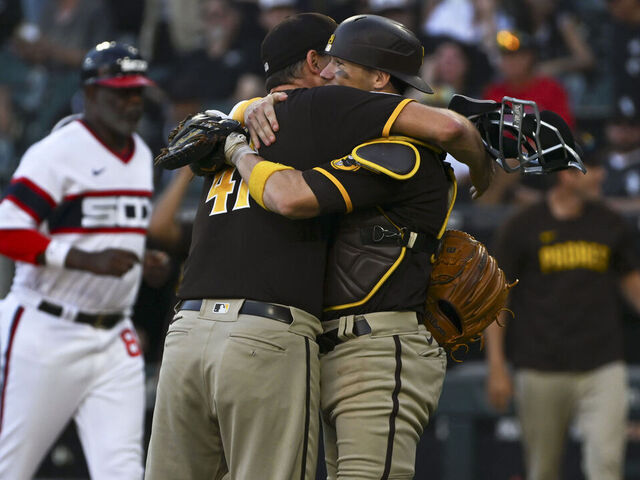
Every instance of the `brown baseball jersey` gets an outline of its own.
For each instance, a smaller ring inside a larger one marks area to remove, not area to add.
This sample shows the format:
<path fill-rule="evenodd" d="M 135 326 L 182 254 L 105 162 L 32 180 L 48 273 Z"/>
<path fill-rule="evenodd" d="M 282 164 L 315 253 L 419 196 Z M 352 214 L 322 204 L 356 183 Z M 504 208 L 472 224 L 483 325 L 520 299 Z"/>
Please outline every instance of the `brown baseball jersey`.
<path fill-rule="evenodd" d="M 206 179 L 195 221 L 191 249 L 185 266 L 184 279 L 178 293 L 180 299 L 213 298 L 245 298 L 294 306 L 320 317 L 322 308 L 322 295 L 329 226 L 328 218 L 293 221 L 262 209 L 249 196 L 248 186 L 234 169 L 230 168 Z M 260 149 L 260 154 L 268 160 L 286 163 L 298 169 L 305 170 L 345 155 L 355 146 L 366 140 L 382 136 L 406 101 L 400 96 L 368 93 L 352 88 L 335 86 L 288 91 L 288 100 L 275 106 L 281 129 L 275 144 Z"/>

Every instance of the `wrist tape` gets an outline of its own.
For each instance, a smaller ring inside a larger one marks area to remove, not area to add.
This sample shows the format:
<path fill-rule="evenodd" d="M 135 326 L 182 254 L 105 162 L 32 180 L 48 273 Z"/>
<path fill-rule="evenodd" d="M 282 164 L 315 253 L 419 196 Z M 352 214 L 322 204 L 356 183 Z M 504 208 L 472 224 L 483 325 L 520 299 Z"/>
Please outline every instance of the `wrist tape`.
<path fill-rule="evenodd" d="M 67 255 L 69 251 L 72 247 L 72 245 L 67 243 L 63 243 L 55 240 L 51 240 L 46 249 L 44 253 L 45 261 L 45 265 L 55 267 L 64 268 Z"/>

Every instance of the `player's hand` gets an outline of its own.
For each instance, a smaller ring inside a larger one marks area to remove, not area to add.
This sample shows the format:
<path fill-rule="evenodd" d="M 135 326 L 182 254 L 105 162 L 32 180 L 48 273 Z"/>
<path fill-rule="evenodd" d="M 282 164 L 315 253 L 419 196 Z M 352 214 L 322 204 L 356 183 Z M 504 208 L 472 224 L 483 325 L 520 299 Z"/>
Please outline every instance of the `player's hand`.
<path fill-rule="evenodd" d="M 495 163 L 491 157 L 486 152 L 485 156 L 485 160 L 479 167 L 469 168 L 469 173 L 472 184 L 470 191 L 472 199 L 477 199 L 488 189 L 495 174 Z"/>
<path fill-rule="evenodd" d="M 119 249 L 107 249 L 95 252 L 88 252 L 72 248 L 66 258 L 65 265 L 69 268 L 84 270 L 99 275 L 106 275 L 119 277 L 125 274 L 133 268 L 140 260 L 135 253 L 127 250 Z"/>
<path fill-rule="evenodd" d="M 169 256 L 166 252 L 158 250 L 146 250 L 144 255 L 143 264 L 143 280 L 149 285 L 154 288 L 160 288 L 167 280 L 171 271 L 170 259 Z"/>
<path fill-rule="evenodd" d="M 513 395 L 513 385 L 511 375 L 505 366 L 494 366 L 489 368 L 486 387 L 487 389 L 487 399 L 490 405 L 495 408 L 498 412 L 505 412 L 509 406 Z"/>
<path fill-rule="evenodd" d="M 257 149 L 262 145 L 269 146 L 276 141 L 275 133 L 279 130 L 279 125 L 275 114 L 274 105 L 287 99 L 287 94 L 283 92 L 274 92 L 248 106 L 245 112 L 244 119 L 245 126 L 249 131 L 254 148 Z"/>

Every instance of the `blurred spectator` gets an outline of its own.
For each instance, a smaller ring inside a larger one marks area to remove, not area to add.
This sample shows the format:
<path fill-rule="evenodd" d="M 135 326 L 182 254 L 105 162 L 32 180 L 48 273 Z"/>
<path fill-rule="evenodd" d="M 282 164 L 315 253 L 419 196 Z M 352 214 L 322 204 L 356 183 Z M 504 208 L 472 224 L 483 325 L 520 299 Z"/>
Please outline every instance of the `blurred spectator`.
<path fill-rule="evenodd" d="M 4 46 L 5 42 L 10 38 L 14 30 L 22 19 L 22 9 L 20 0 L 3 0 L 0 4 L 0 48 Z"/>
<path fill-rule="evenodd" d="M 109 0 L 108 5 L 113 24 L 113 28 L 116 40 L 126 42 L 137 44 L 142 25 L 145 6 L 145 0 Z"/>
<path fill-rule="evenodd" d="M 173 61 L 177 55 L 185 55 L 201 47 L 203 26 L 201 7 L 202 0 L 145 0 L 144 14 L 140 36 L 140 49 L 145 58 L 149 58 L 155 69 L 159 66 L 164 66 Z"/>
<path fill-rule="evenodd" d="M 10 67 L 13 60 L 5 47 L 22 19 L 22 12 L 21 5 L 19 0 L 10 1 L 0 2 L 0 63 L 3 67 L 0 71 L 0 195 L 8 182 L 17 164 L 17 155 L 15 151 L 14 143 L 17 133 L 18 123 L 14 116 L 11 85 L 17 86 L 22 80 L 19 76 L 13 75 Z"/>
<path fill-rule="evenodd" d="M 640 213 L 640 111 L 633 110 L 629 111 L 617 109 L 617 113 L 606 124 L 606 137 L 608 145 L 608 152 L 606 156 L 606 166 L 608 173 L 604 186 L 604 192 L 613 207 L 620 211 L 632 211 Z"/>
<path fill-rule="evenodd" d="M 109 13 L 101 0 L 47 0 L 43 2 L 41 16 L 37 25 L 31 24 L 24 25 L 14 42 L 21 57 L 34 64 L 43 64 L 53 71 L 66 70 L 77 70 L 86 52 L 93 46 L 109 38 L 112 32 Z"/>
<path fill-rule="evenodd" d="M 79 90 L 78 68 L 85 53 L 96 44 L 111 38 L 112 32 L 109 12 L 102 0 L 44 0 L 39 4 L 40 16 L 37 23 L 23 23 L 14 36 L 12 45 L 15 55 L 10 63 L 9 69 L 21 78 L 21 83 L 11 91 L 13 99 L 24 117 L 26 126 L 22 140 L 27 145 L 42 138 L 58 119 L 70 112 L 70 103 L 72 96 Z"/>
<path fill-rule="evenodd" d="M 611 31 L 610 47 L 607 53 L 610 58 L 610 68 L 613 78 L 614 98 L 618 99 L 618 108 L 628 111 L 632 108 L 640 111 L 640 96 L 637 91 L 640 83 L 640 0 L 608 0 L 607 5 L 613 19 L 613 27 Z"/>
<path fill-rule="evenodd" d="M 402 24 L 414 32 L 419 30 L 417 22 L 418 15 L 416 10 L 417 6 L 416 2 L 412 0 L 368 0 L 368 11 L 371 13 L 389 18 Z"/>
<path fill-rule="evenodd" d="M 527 480 L 555 480 L 561 477 L 562 456 L 570 423 L 575 420 L 582 439 L 584 477 L 590 480 L 619 480 L 623 478 L 628 403 L 627 396 L 627 375 L 623 357 L 620 291 L 635 309 L 640 312 L 640 262 L 634 244 L 634 235 L 630 225 L 601 202 L 601 189 L 604 173 L 602 166 L 593 163 L 598 157 L 584 157 L 589 171 L 584 175 L 576 170 L 566 170 L 555 173 L 556 183 L 549 191 L 545 199 L 518 213 L 500 227 L 494 251 L 508 278 L 520 280 L 520 284 L 512 290 L 508 307 L 513 314 L 502 312 L 499 325 L 494 323 L 487 330 L 488 400 L 498 411 L 504 411 L 514 393 L 516 409 L 521 423 Z M 515 368 L 513 384 L 505 359 L 505 329 L 507 350 Z M 508 322 L 508 329 L 500 327 Z"/>
<path fill-rule="evenodd" d="M 299 12 L 296 0 L 259 0 L 258 3 L 260 9 L 259 22 L 262 27 L 265 31 L 265 34 L 286 18 Z"/>
<path fill-rule="evenodd" d="M 247 31 L 238 4 L 230 0 L 206 0 L 202 5 L 202 16 L 204 23 L 204 43 L 203 47 L 178 59 L 172 66 L 172 72 L 167 83 L 167 90 L 175 93 L 186 78 L 190 79 L 190 94 L 194 97 L 203 99 L 206 106 L 228 111 L 238 99 L 245 99 L 263 94 L 262 64 L 259 57 L 259 49 L 261 38 Z"/>
<path fill-rule="evenodd" d="M 595 71 L 595 59 L 591 46 L 587 43 L 585 24 L 579 20 L 569 0 L 509 0 L 510 10 L 515 20 L 515 29 L 528 33 L 532 38 L 538 55 L 537 73 L 555 78 L 561 81 L 569 95 L 572 107 L 585 102 L 585 92 L 587 88 L 587 78 L 584 73 Z"/>
<path fill-rule="evenodd" d="M 502 10 L 498 8 L 499 0 L 444 0 L 435 6 L 423 25 L 423 33 L 430 38 L 445 36 L 455 38 L 464 43 L 478 46 L 489 58 L 493 62 L 497 61 L 497 50 L 495 42 L 496 35 L 499 30 L 512 29 L 513 25 L 510 19 Z"/>
<path fill-rule="evenodd" d="M 551 110 L 559 114 L 571 128 L 575 129 L 575 120 L 569 105 L 568 94 L 562 85 L 554 79 L 536 73 L 537 57 L 534 43 L 528 34 L 522 32 L 500 31 L 497 36 L 497 42 L 501 51 L 499 66 L 502 80 L 489 84 L 483 95 L 484 98 L 499 101 L 506 96 L 535 101 L 540 110 Z M 486 204 L 496 204 L 508 201 L 520 204 L 527 204 L 538 199 L 544 180 L 528 177 L 524 180 L 520 175 L 507 174 L 499 169 L 490 190 L 478 200 Z"/>
<path fill-rule="evenodd" d="M 592 51 L 586 40 L 582 26 L 568 0 L 512 0 L 510 10 L 515 20 L 515 28 L 531 35 L 538 54 L 537 72 L 545 75 L 558 77 L 571 72 L 583 72 L 592 68 L 595 63 Z"/>
<path fill-rule="evenodd" d="M 420 100 L 430 105 L 446 107 L 455 93 L 474 97 L 479 97 L 488 80 L 486 75 L 482 75 L 478 69 L 474 69 L 474 57 L 481 54 L 475 48 L 452 38 L 441 38 L 432 54 L 425 58 L 422 75 L 426 82 L 434 89 L 434 95 L 420 95 Z M 416 98 L 412 91 L 409 96 Z"/>
<path fill-rule="evenodd" d="M 575 126 L 575 121 L 569 105 L 567 92 L 562 85 L 555 80 L 537 73 L 537 54 L 535 45 L 532 39 L 528 34 L 521 32 L 500 31 L 497 36 L 497 41 L 501 51 L 499 66 L 502 80 L 489 85 L 484 94 L 484 98 L 499 101 L 506 96 L 535 101 L 541 110 L 551 110 L 559 114 L 573 130 Z"/>

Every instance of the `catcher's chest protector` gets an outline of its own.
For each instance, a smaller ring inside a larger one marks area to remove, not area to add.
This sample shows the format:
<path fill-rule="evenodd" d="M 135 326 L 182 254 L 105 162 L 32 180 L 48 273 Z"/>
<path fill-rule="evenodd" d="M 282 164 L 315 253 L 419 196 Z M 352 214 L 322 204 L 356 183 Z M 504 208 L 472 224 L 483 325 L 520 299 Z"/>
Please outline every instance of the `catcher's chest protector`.
<path fill-rule="evenodd" d="M 369 300 L 401 262 L 406 248 L 399 244 L 401 231 L 375 209 L 368 209 L 350 214 L 343 217 L 333 244 L 329 251 L 325 286 L 325 304 L 328 310 L 338 310 L 357 306 Z M 398 244 L 393 240 L 398 239 Z"/>

